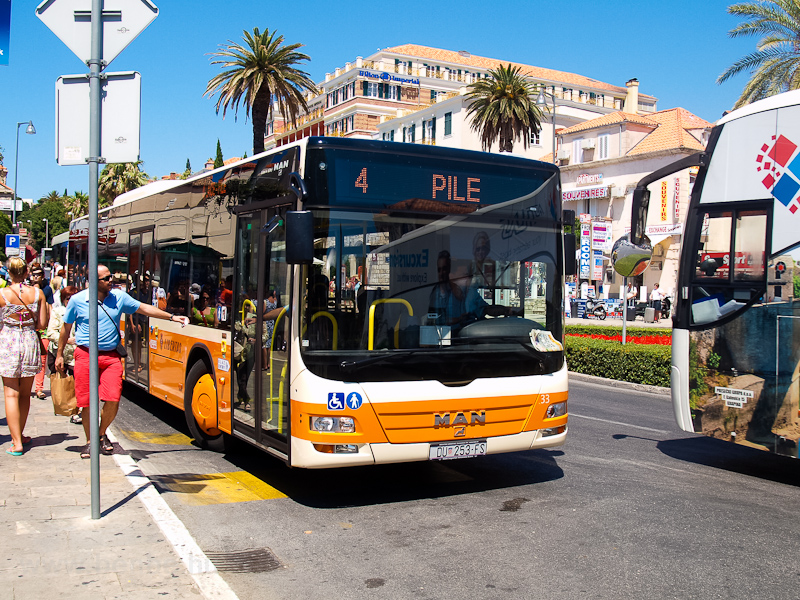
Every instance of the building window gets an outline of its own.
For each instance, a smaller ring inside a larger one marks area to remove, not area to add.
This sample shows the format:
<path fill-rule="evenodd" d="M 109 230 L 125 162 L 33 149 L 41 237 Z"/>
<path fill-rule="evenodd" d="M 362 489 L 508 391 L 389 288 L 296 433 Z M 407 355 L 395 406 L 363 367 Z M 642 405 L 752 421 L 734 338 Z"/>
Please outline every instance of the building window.
<path fill-rule="evenodd" d="M 365 82 L 365 96 L 377 98 L 379 94 L 379 90 L 378 83 L 370 82 Z"/>
<path fill-rule="evenodd" d="M 449 112 L 444 114 L 444 133 L 445 137 L 452 135 L 452 114 L 453 113 Z"/>
<path fill-rule="evenodd" d="M 389 133 L 390 137 L 390 141 L 394 141 L 394 130 L 391 130 Z"/>
<path fill-rule="evenodd" d="M 435 143 L 435 118 L 427 121 L 423 121 L 422 138 L 423 142 L 428 141 L 431 143 Z"/>
<path fill-rule="evenodd" d="M 610 134 L 604 134 L 598 136 L 597 141 L 598 149 L 597 147 L 598 158 L 599 160 L 608 159 L 609 157 L 609 150 Z"/>
<path fill-rule="evenodd" d="M 415 143 L 415 124 L 412 124 L 409 129 L 409 142 L 414 143 Z"/>
<path fill-rule="evenodd" d="M 573 141 L 572 155 L 570 158 L 570 164 L 578 164 L 583 162 L 583 150 L 582 146 L 583 142 L 582 138 Z"/>
<path fill-rule="evenodd" d="M 530 144 L 534 146 L 538 146 L 541 145 L 540 138 L 540 132 L 539 132 L 532 129 L 530 131 Z"/>

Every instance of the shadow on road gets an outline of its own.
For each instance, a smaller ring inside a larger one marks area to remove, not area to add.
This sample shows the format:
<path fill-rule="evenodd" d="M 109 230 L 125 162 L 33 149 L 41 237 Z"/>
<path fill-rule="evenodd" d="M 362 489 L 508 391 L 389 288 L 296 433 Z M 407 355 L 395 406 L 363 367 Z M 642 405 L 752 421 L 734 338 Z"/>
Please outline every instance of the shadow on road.
<path fill-rule="evenodd" d="M 800 487 L 800 461 L 796 459 L 704 436 L 698 436 L 657 442 L 657 447 L 661 452 L 675 459 L 776 482 Z"/>
<path fill-rule="evenodd" d="M 426 498 L 436 498 L 483 492 L 487 490 L 510 488 L 560 479 L 564 474 L 555 459 L 563 454 L 560 450 L 547 449 L 466 459 L 437 462 L 423 462 L 323 470 L 289 469 L 283 462 L 238 439 L 232 439 L 224 458 L 237 468 L 249 473 L 303 505 L 318 508 L 331 508 L 401 502 Z M 182 411 L 156 399 L 132 386 L 126 385 L 124 392 L 126 399 L 174 429 L 190 436 Z M 139 449 L 129 452 L 134 459 L 141 460 L 154 453 L 194 451 L 185 446 L 169 450 L 157 447 L 150 451 Z"/>

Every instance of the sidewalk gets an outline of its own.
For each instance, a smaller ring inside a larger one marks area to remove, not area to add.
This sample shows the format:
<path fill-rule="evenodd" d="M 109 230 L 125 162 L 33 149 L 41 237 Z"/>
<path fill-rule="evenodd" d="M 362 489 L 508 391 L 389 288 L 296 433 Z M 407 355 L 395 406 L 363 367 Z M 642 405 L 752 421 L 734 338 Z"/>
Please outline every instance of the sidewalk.
<path fill-rule="evenodd" d="M 91 520 L 90 460 L 81 460 L 79 452 L 85 442 L 82 426 L 69 423 L 68 417 L 54 416 L 48 389 L 47 400 L 33 399 L 25 433 L 33 438 L 22 457 L 14 457 L 4 453 L 10 444 L 3 405 L 0 409 L 0 535 L 3 541 L 0 570 L 0 597 L 10 600 L 63 597 L 73 600 L 117 599 L 122 600 L 235 598 L 198 548 L 192 559 L 204 564 L 190 572 L 192 563 L 173 549 L 174 533 L 154 516 L 166 510 L 176 522 L 180 523 L 122 448 L 115 442 L 115 456 L 100 456 L 101 519 Z M 202 577 L 215 576 L 211 584 Z M 172 544 L 162 529 L 171 534 Z M 186 531 L 190 545 L 196 546 Z"/>

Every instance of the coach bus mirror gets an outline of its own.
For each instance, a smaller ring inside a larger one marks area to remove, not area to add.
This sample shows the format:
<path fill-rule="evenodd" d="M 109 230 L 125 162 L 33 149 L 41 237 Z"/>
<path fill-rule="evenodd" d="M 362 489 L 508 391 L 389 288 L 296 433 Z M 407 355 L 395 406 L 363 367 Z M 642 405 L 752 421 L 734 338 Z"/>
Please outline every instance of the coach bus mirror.
<path fill-rule="evenodd" d="M 645 271 L 649 265 L 652 257 L 652 249 L 649 238 L 645 235 L 642 236 L 642 243 L 637 245 L 631 242 L 628 235 L 624 235 L 616 241 L 612 249 L 611 258 L 611 262 L 613 267 L 617 273 L 624 277 L 635 277 Z"/>
<path fill-rule="evenodd" d="M 564 267 L 565 275 L 573 275 L 577 274 L 576 245 L 576 237 L 574 233 L 564 234 Z"/>
<path fill-rule="evenodd" d="M 314 243 L 313 216 L 310 211 L 287 211 L 285 216 L 286 226 L 286 260 L 287 264 L 309 264 L 313 263 Z"/>

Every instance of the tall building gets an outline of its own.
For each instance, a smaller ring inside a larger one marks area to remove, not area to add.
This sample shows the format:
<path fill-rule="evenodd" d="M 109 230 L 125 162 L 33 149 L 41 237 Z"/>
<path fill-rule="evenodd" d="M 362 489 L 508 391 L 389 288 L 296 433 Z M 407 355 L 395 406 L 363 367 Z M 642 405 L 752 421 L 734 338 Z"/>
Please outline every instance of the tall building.
<path fill-rule="evenodd" d="M 509 64 L 520 67 L 522 73 L 548 94 L 543 116 L 542 130 L 530 140 L 531 146 L 525 151 L 521 142 L 515 143 L 514 154 L 531 158 L 539 158 L 552 151 L 553 129 L 552 109 L 555 101 L 555 129 L 564 128 L 620 110 L 638 114 L 657 112 L 657 98 L 638 93 L 638 82 L 632 80 L 627 87 L 612 85 L 586 76 L 473 55 L 465 51 L 453 51 L 407 44 L 381 50 L 366 59 L 360 57 L 326 75 L 324 82 L 318 84 L 320 94 L 308 98 L 310 110 L 293 128 L 276 113 L 267 128 L 266 147 L 278 146 L 310 135 L 320 135 L 384 139 L 399 142 L 421 143 L 480 150 L 480 137 L 470 126 L 467 117 L 467 85 L 487 76 L 490 69 Z"/>

